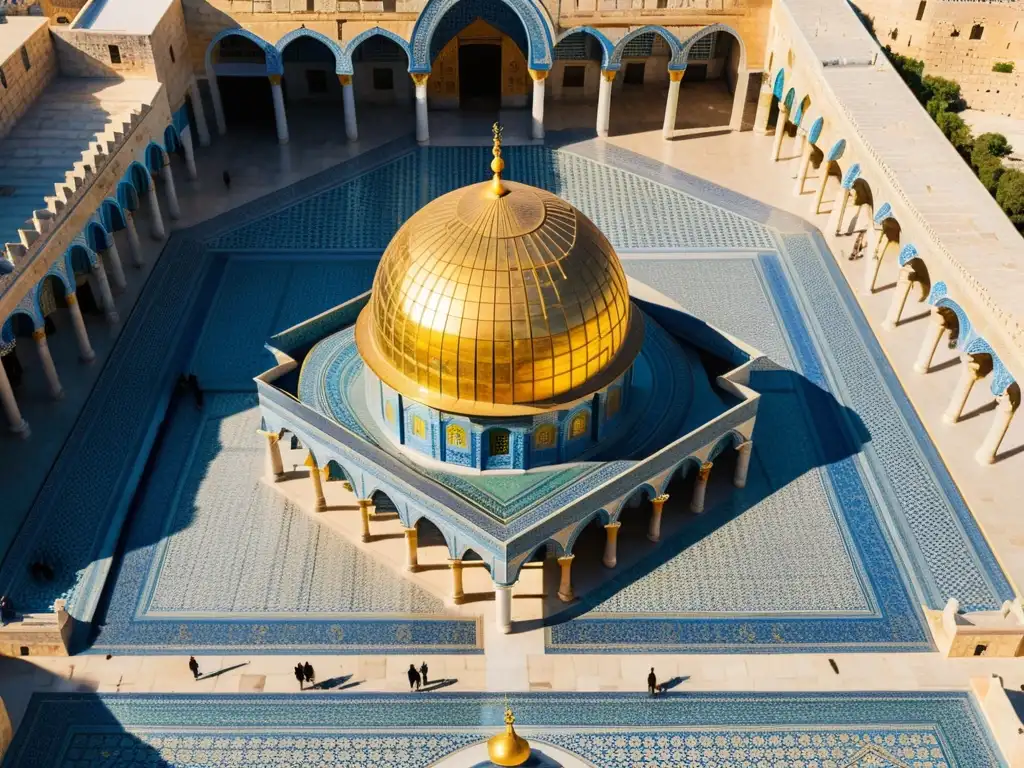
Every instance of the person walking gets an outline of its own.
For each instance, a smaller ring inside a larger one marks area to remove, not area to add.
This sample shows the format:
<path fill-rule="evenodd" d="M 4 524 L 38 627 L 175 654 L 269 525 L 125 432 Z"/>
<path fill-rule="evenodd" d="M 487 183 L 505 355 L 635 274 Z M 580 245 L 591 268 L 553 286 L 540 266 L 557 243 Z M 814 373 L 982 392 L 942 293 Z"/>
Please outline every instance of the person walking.
<path fill-rule="evenodd" d="M 222 174 L 223 183 L 225 184 L 226 190 L 230 191 L 231 183 L 231 177 L 227 169 L 225 169 Z"/>
<path fill-rule="evenodd" d="M 312 684 L 315 683 L 315 675 L 314 670 L 311 664 L 308 661 L 304 664 L 303 671 L 306 683 Z"/>
<path fill-rule="evenodd" d="M 300 686 L 300 691 L 304 690 L 304 668 L 302 663 L 300 663 L 295 666 L 294 670 L 294 674 Z"/>
<path fill-rule="evenodd" d="M 421 665 L 419 671 L 422 678 L 422 685 L 424 686 L 428 685 L 428 664 L 424 661 Z"/>
<path fill-rule="evenodd" d="M 421 678 L 420 674 L 415 667 L 411 662 L 407 674 L 410 685 L 410 691 L 419 690 L 421 682 Z"/>
<path fill-rule="evenodd" d="M 654 668 L 652 667 L 648 676 L 647 681 L 648 685 L 649 695 L 653 696 L 656 695 L 658 689 L 657 686 L 657 679 L 655 673 Z"/>
<path fill-rule="evenodd" d="M 198 679 L 200 675 L 199 669 L 199 665 L 197 661 L 194 656 L 190 656 L 188 664 L 190 671 L 193 673 L 194 679 Z"/>

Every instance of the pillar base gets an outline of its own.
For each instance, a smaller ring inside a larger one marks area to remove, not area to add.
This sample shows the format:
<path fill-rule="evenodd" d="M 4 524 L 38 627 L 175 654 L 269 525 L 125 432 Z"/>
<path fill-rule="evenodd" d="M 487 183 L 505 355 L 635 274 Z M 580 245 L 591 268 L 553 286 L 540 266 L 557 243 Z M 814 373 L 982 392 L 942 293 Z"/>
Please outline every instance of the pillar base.
<path fill-rule="evenodd" d="M 11 433 L 16 435 L 22 439 L 28 439 L 31 435 L 31 430 L 29 424 L 26 420 L 22 419 L 20 424 L 12 426 L 8 429 Z"/>
<path fill-rule="evenodd" d="M 617 565 L 617 558 L 610 558 L 612 559 L 602 558 L 602 564 L 606 567 L 610 569 L 614 569 Z"/>
<path fill-rule="evenodd" d="M 83 363 L 88 364 L 94 362 L 96 358 L 95 350 L 90 350 L 89 354 L 79 354 L 79 360 Z"/>
<path fill-rule="evenodd" d="M 458 596 L 454 596 L 451 601 L 453 605 L 463 605 L 466 601 L 465 595 L 460 595 Z"/>
<path fill-rule="evenodd" d="M 931 367 L 930 365 L 926 366 L 922 364 L 915 362 L 913 369 L 915 373 L 921 374 L 925 374 L 929 373 Z"/>
<path fill-rule="evenodd" d="M 660 542 L 660 535 L 656 535 L 648 533 L 647 536 L 648 540 L 655 543 Z"/>
<path fill-rule="evenodd" d="M 567 603 L 572 602 L 575 598 L 574 592 L 570 590 L 567 594 L 561 591 L 557 593 L 558 598 L 563 602 Z"/>
<path fill-rule="evenodd" d="M 371 540 L 371 535 L 366 533 L 362 533 L 361 536 L 361 541 L 364 543 L 369 543 Z"/>

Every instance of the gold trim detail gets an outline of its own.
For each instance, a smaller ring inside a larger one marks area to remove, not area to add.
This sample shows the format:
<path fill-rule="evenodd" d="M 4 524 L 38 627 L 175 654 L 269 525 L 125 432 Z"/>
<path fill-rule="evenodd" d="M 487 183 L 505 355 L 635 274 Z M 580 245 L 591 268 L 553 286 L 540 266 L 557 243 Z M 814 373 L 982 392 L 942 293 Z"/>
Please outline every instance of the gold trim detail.
<path fill-rule="evenodd" d="M 268 78 L 272 86 L 280 86 L 282 79 L 282 75 L 268 75 Z"/>
<path fill-rule="evenodd" d="M 352 75 L 346 74 L 339 74 L 338 77 L 339 83 L 343 86 L 351 86 L 353 81 L 352 79 Z"/>
<path fill-rule="evenodd" d="M 430 73 L 409 73 L 414 83 L 417 87 L 426 85 L 429 79 Z"/>
<path fill-rule="evenodd" d="M 682 81 L 685 74 L 685 70 L 669 70 L 668 72 L 669 80 L 672 82 L 678 82 Z"/>
<path fill-rule="evenodd" d="M 602 77 L 608 82 L 612 82 L 615 78 L 618 70 L 608 70 L 602 69 L 601 71 Z"/>
<path fill-rule="evenodd" d="M 548 76 L 550 72 L 549 70 L 544 70 L 528 69 L 529 74 L 533 81 L 544 81 Z"/>

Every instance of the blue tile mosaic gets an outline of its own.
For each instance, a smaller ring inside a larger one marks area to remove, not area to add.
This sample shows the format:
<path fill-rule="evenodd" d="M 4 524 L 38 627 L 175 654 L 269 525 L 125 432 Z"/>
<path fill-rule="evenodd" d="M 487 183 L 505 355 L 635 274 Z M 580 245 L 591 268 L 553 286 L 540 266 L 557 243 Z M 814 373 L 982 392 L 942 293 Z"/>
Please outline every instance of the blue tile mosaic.
<path fill-rule="evenodd" d="M 488 694 L 434 694 L 427 696 L 368 694 L 247 695 L 71 694 L 36 693 L 8 754 L 4 767 L 69 768 L 115 765 L 125 768 L 158 764 L 182 768 L 214 768 L 231 765 L 276 768 L 292 766 L 422 768 L 500 731 L 506 698 Z M 546 693 L 509 695 L 507 702 L 515 710 L 517 730 L 541 751 L 546 743 L 567 751 L 599 768 L 712 768 L 882 766 L 925 768 L 990 768 L 1004 765 L 976 707 L 964 692 L 926 693 L 767 694 L 668 694 L 654 699 L 635 694 Z"/>

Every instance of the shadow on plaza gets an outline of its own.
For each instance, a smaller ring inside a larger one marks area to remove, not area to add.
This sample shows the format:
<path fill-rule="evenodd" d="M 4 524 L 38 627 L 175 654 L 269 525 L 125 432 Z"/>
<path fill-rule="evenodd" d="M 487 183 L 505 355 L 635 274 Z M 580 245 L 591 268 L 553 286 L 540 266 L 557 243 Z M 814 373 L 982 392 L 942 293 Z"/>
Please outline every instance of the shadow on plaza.
<path fill-rule="evenodd" d="M 769 363 L 772 369 L 752 372 L 750 386 L 761 394 L 753 440 L 755 445 L 746 488 L 738 490 L 731 484 L 736 460 L 731 450 L 715 460 L 708 488 L 704 514 L 696 515 L 689 511 L 695 473 L 672 480 L 667 490 L 670 496 L 662 518 L 661 541 L 655 544 L 647 539 L 651 505 L 646 500 L 638 507 L 623 510 L 618 541 L 618 566 L 611 571 L 601 563 L 606 534 L 599 520 L 582 532 L 573 547 L 574 558 L 572 576 L 576 599 L 568 605 L 557 600 L 558 568 L 549 566 L 545 574 L 545 617 L 515 623 L 515 632 L 559 624 L 582 616 L 626 587 L 645 577 L 806 473 L 839 462 L 859 453 L 872 437 L 855 411 L 839 403 L 834 396 L 798 373 Z M 790 513 L 801 514 L 796 507 Z"/>

